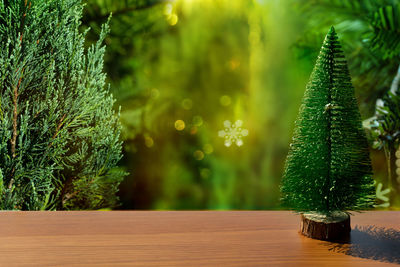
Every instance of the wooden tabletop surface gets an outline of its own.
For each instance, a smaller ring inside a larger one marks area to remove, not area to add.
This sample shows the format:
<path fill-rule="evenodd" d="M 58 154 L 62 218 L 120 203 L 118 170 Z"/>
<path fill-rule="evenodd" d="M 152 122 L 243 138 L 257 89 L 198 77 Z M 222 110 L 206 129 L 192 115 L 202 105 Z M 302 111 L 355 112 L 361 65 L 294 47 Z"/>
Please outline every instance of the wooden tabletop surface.
<path fill-rule="evenodd" d="M 7 266 L 129 266 L 307 266 L 400 266 L 400 212 L 388 211 L 357 213 L 352 216 L 352 236 L 349 244 L 337 244 L 306 238 L 298 233 L 300 219 L 298 215 L 285 211 L 99 211 L 87 212 L 0 212 L 0 266 Z"/>

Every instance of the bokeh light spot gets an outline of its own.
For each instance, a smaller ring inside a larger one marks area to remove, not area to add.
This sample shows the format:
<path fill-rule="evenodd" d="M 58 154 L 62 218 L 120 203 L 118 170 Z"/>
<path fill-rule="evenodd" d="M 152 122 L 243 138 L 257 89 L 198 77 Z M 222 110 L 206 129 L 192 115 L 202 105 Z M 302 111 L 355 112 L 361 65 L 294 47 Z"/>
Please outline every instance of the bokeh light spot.
<path fill-rule="evenodd" d="M 200 116 L 194 116 L 193 119 L 193 124 L 198 127 L 202 125 L 203 123 L 202 117 Z"/>
<path fill-rule="evenodd" d="M 175 122 L 175 126 L 176 130 L 180 131 L 184 130 L 185 126 L 185 122 L 182 120 L 176 120 Z"/>
<path fill-rule="evenodd" d="M 176 25 L 178 21 L 178 16 L 175 14 L 171 14 L 173 15 L 170 15 L 168 19 L 168 23 L 172 26 Z"/>
<path fill-rule="evenodd" d="M 212 145 L 210 144 L 206 144 L 203 146 L 203 150 L 205 154 L 211 154 L 214 150 Z"/>
<path fill-rule="evenodd" d="M 196 160 L 202 160 L 204 157 L 204 153 L 200 150 L 196 150 L 193 155 Z"/>
<path fill-rule="evenodd" d="M 192 104 L 193 104 L 191 99 L 187 98 L 183 100 L 182 103 L 182 107 L 186 110 L 190 110 L 192 108 Z"/>
<path fill-rule="evenodd" d="M 194 135 L 195 134 L 198 132 L 198 128 L 196 126 L 192 126 L 190 130 L 190 134 Z"/>
<path fill-rule="evenodd" d="M 397 167 L 400 167 L 400 159 L 397 159 L 395 162 Z"/>
<path fill-rule="evenodd" d="M 169 3 L 165 5 L 164 12 L 165 15 L 170 16 L 172 14 L 173 8 L 172 4 L 170 3 Z"/>
<path fill-rule="evenodd" d="M 149 136 L 145 136 L 145 143 L 146 147 L 150 148 L 154 146 L 154 140 Z"/>
<path fill-rule="evenodd" d="M 220 97 L 220 104 L 223 106 L 229 106 L 231 103 L 231 99 L 228 95 L 224 95 Z"/>

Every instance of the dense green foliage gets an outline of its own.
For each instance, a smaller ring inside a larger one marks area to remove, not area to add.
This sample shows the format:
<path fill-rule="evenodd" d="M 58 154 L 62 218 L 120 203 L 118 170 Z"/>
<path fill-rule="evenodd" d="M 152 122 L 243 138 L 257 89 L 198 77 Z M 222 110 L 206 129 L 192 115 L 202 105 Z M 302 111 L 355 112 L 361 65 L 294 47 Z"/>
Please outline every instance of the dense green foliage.
<path fill-rule="evenodd" d="M 105 49 L 102 43 L 108 31 L 107 24 L 103 26 L 99 40 L 86 51 L 84 47 L 85 35 L 79 29 L 83 6 L 79 0 L 58 0 L 48 1 L 36 0 L 0 1 L 0 172 L 0 209 L 38 210 L 43 209 L 95 209 L 115 206 L 117 202 L 116 193 L 124 173 L 115 168 L 121 157 L 121 143 L 119 139 L 120 128 L 118 118 L 112 108 L 114 100 L 105 88 L 105 74 L 103 70 L 103 56 Z"/>
<path fill-rule="evenodd" d="M 339 210 L 346 210 L 361 209 L 371 207 L 373 203 L 374 191 L 371 163 L 369 157 L 368 143 L 362 126 L 359 112 L 346 62 L 336 34 L 332 26 L 325 39 L 305 92 L 291 145 L 287 159 L 282 185 L 283 203 L 287 206 L 299 211 L 310 211 L 329 212 Z"/>
<path fill-rule="evenodd" d="M 302 15 L 302 21 L 304 25 L 304 34 L 299 39 L 297 45 L 304 54 L 311 53 L 315 56 L 318 52 L 316 45 L 332 24 L 336 25 L 336 29 L 340 31 L 342 36 L 348 40 L 343 46 L 349 61 L 349 67 L 356 90 L 356 95 L 360 101 L 360 109 L 362 114 L 366 116 L 373 114 L 375 109 L 375 101 L 387 92 L 398 66 L 399 54 L 393 54 L 393 50 L 388 47 L 389 44 L 397 46 L 399 27 L 398 29 L 380 26 L 385 23 L 389 25 L 396 25 L 398 19 L 394 14 L 386 16 L 386 12 L 382 13 L 380 9 L 386 9 L 386 6 L 391 6 L 393 10 L 397 10 L 399 5 L 399 0 L 301 0 L 297 2 L 298 10 Z M 390 37 L 391 39 L 385 40 L 380 37 Z M 388 18 L 394 19 L 389 22 Z M 390 54 L 394 55 L 391 57 L 387 56 Z"/>
<path fill-rule="evenodd" d="M 400 53 L 400 3 L 397 1 L 387 1 L 386 2 L 377 1 L 380 2 L 373 13 L 372 18 L 370 18 L 370 23 L 374 32 L 370 36 L 371 46 L 373 50 L 378 50 L 381 52 L 384 59 L 388 58 L 399 57 Z"/>
<path fill-rule="evenodd" d="M 399 91 L 400 75 L 400 2 L 395 2 L 388 5 L 380 6 L 374 14 L 371 24 L 374 30 L 371 39 L 372 48 L 380 52 L 383 58 L 394 61 L 398 65 L 397 72 L 392 78 L 390 89 L 384 94 L 382 98 L 377 100 L 375 115 L 368 120 L 369 124 L 367 127 L 371 130 L 371 135 L 375 143 L 375 148 L 383 149 L 386 157 L 388 171 L 387 184 L 388 188 L 393 191 L 393 195 L 400 192 L 400 166 L 396 160 L 400 157 L 394 153 L 399 149 L 400 141 L 400 95 Z M 397 168 L 394 167 L 396 162 Z"/>

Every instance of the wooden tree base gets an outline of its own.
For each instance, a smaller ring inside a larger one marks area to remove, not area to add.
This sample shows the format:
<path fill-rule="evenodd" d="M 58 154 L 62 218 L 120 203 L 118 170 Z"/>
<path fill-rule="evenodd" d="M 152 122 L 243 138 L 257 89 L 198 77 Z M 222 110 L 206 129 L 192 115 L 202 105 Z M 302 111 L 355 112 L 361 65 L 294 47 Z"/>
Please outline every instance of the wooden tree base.
<path fill-rule="evenodd" d="M 313 212 L 305 213 L 301 214 L 301 233 L 306 236 L 315 239 L 331 241 L 342 240 L 346 240 L 349 238 L 351 229 L 350 222 L 350 216 L 345 212 L 337 211 L 329 214 L 329 215 Z"/>

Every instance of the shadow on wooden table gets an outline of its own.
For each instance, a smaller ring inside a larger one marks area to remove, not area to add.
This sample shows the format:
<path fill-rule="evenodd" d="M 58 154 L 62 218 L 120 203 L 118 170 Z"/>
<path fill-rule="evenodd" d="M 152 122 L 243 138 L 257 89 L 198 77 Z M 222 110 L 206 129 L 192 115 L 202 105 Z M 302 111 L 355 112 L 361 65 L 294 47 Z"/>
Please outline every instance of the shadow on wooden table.
<path fill-rule="evenodd" d="M 395 229 L 370 226 L 366 226 L 362 227 L 356 226 L 351 232 L 350 240 L 344 241 L 340 243 L 328 243 L 329 250 L 352 256 L 380 261 L 400 264 L 400 231 Z"/>

